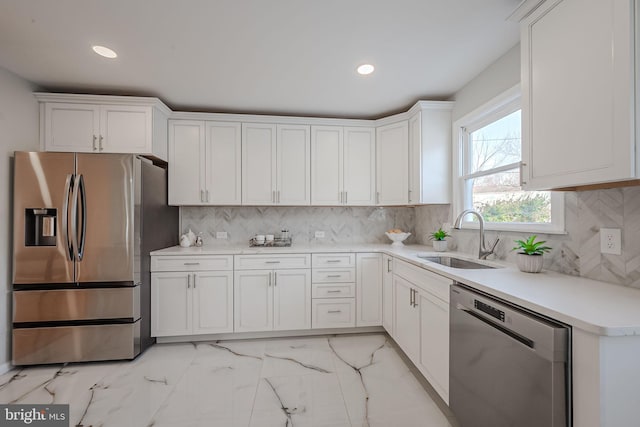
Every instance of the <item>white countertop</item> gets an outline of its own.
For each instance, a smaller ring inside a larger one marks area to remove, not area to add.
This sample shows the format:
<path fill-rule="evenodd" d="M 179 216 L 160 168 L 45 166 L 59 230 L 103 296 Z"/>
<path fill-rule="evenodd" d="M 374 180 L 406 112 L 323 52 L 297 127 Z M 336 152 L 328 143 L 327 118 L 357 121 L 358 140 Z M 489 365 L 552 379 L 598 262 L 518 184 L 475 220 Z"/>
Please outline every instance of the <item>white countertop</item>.
<path fill-rule="evenodd" d="M 421 259 L 417 255 L 427 252 L 434 256 L 443 255 L 453 255 L 460 258 L 473 259 L 469 254 L 453 253 L 435 253 L 430 246 L 409 245 L 398 248 L 382 244 L 357 244 L 333 245 L 295 246 L 283 248 L 270 248 L 230 246 L 211 246 L 182 248 L 177 246 L 152 252 L 151 255 L 226 255 L 306 253 L 351 252 L 382 252 L 463 283 L 536 312 L 594 334 L 609 336 L 640 335 L 640 290 L 579 277 L 566 275 L 545 270 L 537 274 L 520 272 L 514 265 L 497 261 L 490 261 L 485 263 L 501 268 L 489 269 L 458 269 L 448 267 Z"/>

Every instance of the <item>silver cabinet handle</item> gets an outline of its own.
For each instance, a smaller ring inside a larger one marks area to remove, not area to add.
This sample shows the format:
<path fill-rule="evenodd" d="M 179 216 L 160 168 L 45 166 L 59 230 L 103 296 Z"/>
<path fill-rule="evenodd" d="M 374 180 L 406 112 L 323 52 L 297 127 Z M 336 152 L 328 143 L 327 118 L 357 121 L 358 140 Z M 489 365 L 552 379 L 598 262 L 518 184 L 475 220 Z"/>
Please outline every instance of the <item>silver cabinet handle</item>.
<path fill-rule="evenodd" d="M 204 190 L 200 190 L 201 202 L 205 203 L 203 202 L 205 202 L 204 195 Z"/>
<path fill-rule="evenodd" d="M 280 204 L 280 190 L 277 190 L 277 203 Z"/>
<path fill-rule="evenodd" d="M 339 290 L 328 290 L 327 293 L 340 293 L 343 291 Z"/>
<path fill-rule="evenodd" d="M 391 268 L 391 264 L 392 260 L 390 257 L 387 261 L 387 272 L 391 272 L 392 271 Z"/>
<path fill-rule="evenodd" d="M 208 204 L 209 200 L 209 190 L 207 190 L 205 191 L 206 197 L 206 201 Z"/>
<path fill-rule="evenodd" d="M 271 287 L 272 283 L 272 272 L 269 272 L 268 287 Z"/>
<path fill-rule="evenodd" d="M 184 265 L 187 266 L 191 266 L 200 265 L 200 263 L 198 262 L 185 262 Z"/>
<path fill-rule="evenodd" d="M 410 289 L 410 304 L 413 308 L 414 307 L 414 303 L 415 293 L 414 289 Z"/>
<path fill-rule="evenodd" d="M 330 310 L 327 312 L 331 314 L 336 313 L 341 313 L 341 310 Z"/>
<path fill-rule="evenodd" d="M 348 204 L 348 193 L 349 192 L 345 191 L 345 204 Z"/>
<path fill-rule="evenodd" d="M 408 190 L 408 202 L 411 203 L 412 199 L 411 197 L 412 191 L 410 190 Z"/>
<path fill-rule="evenodd" d="M 187 278 L 188 280 L 188 286 L 186 287 L 190 288 L 191 286 L 190 287 L 191 283 L 190 285 L 191 278 L 191 274 L 188 274 Z"/>
<path fill-rule="evenodd" d="M 343 276 L 341 275 L 328 275 L 325 277 L 330 278 L 339 278 Z"/>
<path fill-rule="evenodd" d="M 193 274 L 193 287 L 195 290 L 196 286 L 196 274 Z"/>
<path fill-rule="evenodd" d="M 97 149 L 96 143 L 97 139 L 97 136 L 95 135 L 93 135 L 93 140 L 92 145 L 93 151 L 96 151 Z"/>
<path fill-rule="evenodd" d="M 338 263 L 342 260 L 326 260 L 326 263 Z"/>
<path fill-rule="evenodd" d="M 277 286 L 277 272 L 275 272 L 273 273 L 274 281 L 274 287 Z"/>
<path fill-rule="evenodd" d="M 99 137 L 99 151 L 103 151 L 102 140 L 103 142 L 103 137 L 101 134 Z"/>
<path fill-rule="evenodd" d="M 378 192 L 376 192 L 376 204 L 379 204 L 380 202 L 380 193 Z"/>
<path fill-rule="evenodd" d="M 278 264 L 281 262 L 279 261 L 265 261 L 266 264 Z"/>

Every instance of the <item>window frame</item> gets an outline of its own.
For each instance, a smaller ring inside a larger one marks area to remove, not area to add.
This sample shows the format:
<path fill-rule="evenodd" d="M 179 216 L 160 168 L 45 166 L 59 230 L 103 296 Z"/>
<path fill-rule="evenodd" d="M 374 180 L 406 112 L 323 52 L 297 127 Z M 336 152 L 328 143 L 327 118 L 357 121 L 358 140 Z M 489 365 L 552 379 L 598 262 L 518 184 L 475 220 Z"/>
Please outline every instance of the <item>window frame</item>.
<path fill-rule="evenodd" d="M 482 171 L 471 173 L 467 173 L 468 168 L 469 137 L 471 133 L 500 119 L 516 111 L 521 109 L 521 92 L 519 84 L 502 93 L 454 122 L 452 131 L 453 139 L 453 159 L 454 163 L 453 174 L 453 208 L 452 212 L 455 218 L 465 209 L 473 208 L 471 191 L 470 178 L 492 174 L 503 171 L 521 167 L 522 161 L 501 166 L 490 170 L 492 172 Z M 551 191 L 551 222 L 547 224 L 533 223 L 507 223 L 485 222 L 485 229 L 501 231 L 532 232 L 551 234 L 565 234 L 564 197 L 563 192 Z M 477 229 L 480 224 L 469 219 L 462 221 L 462 228 Z"/>

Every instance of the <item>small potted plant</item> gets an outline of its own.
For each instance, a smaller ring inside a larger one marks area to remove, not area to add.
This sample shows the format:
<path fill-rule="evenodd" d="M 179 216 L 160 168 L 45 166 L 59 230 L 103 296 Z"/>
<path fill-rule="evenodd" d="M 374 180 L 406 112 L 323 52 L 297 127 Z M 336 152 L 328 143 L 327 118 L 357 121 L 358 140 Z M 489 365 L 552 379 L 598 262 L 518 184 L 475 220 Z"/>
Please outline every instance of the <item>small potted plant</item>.
<path fill-rule="evenodd" d="M 552 248 L 544 245 L 546 241 L 536 241 L 537 235 L 533 235 L 525 240 L 515 240 L 516 245 L 512 250 L 518 250 L 516 261 L 518 266 L 521 271 L 531 273 L 537 273 L 541 271 L 543 266 L 543 254 L 551 250 Z"/>
<path fill-rule="evenodd" d="M 433 232 L 429 235 L 429 239 L 432 240 L 432 244 L 435 251 L 439 252 L 443 252 L 447 250 L 448 243 L 445 239 L 451 236 L 440 227 L 437 231 Z"/>

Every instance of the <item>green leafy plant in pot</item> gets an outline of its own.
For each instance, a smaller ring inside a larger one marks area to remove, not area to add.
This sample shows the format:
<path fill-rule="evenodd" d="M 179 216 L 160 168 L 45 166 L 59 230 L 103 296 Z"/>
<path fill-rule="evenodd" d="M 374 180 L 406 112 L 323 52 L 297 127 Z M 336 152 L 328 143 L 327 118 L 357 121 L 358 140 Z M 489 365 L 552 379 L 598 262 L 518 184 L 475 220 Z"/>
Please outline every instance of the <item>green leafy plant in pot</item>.
<path fill-rule="evenodd" d="M 438 230 L 429 234 L 429 239 L 431 240 L 435 251 L 439 252 L 443 252 L 447 250 L 448 244 L 445 239 L 451 235 L 441 228 L 438 229 Z"/>
<path fill-rule="evenodd" d="M 543 266 L 543 254 L 551 250 L 552 248 L 544 245 L 547 241 L 536 241 L 537 235 L 533 235 L 525 240 L 515 240 L 516 245 L 512 250 L 518 250 L 516 261 L 518 266 L 521 271 L 531 273 L 537 273 L 541 271 Z"/>

